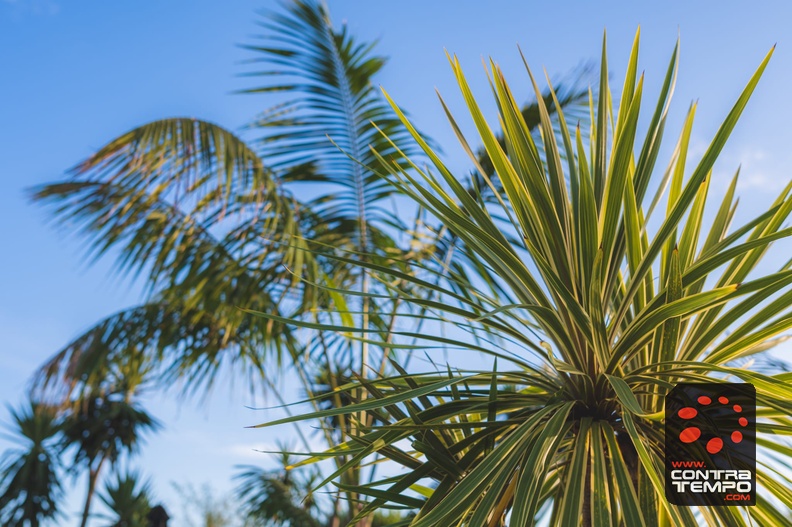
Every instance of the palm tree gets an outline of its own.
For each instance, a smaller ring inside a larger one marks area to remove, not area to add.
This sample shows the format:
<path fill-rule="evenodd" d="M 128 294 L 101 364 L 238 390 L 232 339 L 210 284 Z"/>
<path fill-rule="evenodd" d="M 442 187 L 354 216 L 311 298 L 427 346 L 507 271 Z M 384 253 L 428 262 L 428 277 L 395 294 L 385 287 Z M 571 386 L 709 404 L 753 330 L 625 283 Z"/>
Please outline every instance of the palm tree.
<path fill-rule="evenodd" d="M 155 431 L 161 426 L 158 422 L 130 399 L 129 393 L 110 393 L 102 396 L 94 396 L 84 400 L 75 405 L 64 418 L 63 427 L 64 445 L 74 449 L 72 465 L 74 469 L 85 468 L 88 475 L 88 485 L 81 523 L 81 527 L 87 525 L 91 506 L 101 472 L 106 462 L 115 465 L 122 456 L 133 454 L 139 449 L 143 433 Z"/>
<path fill-rule="evenodd" d="M 101 500 L 113 513 L 112 522 L 108 527 L 148 527 L 147 517 L 151 508 L 151 483 L 147 480 L 141 480 L 138 473 L 118 473 L 115 480 L 106 484 L 104 493 L 98 494 Z"/>
<path fill-rule="evenodd" d="M 637 76 L 638 42 L 637 34 L 616 113 L 612 109 L 604 42 L 598 97 L 591 100 L 592 123 L 588 141 L 562 119 L 559 139 L 531 75 L 541 113 L 541 144 L 534 140 L 500 68 L 492 62 L 490 76 L 505 140 L 500 142 L 483 116 L 455 56 L 450 58 L 452 70 L 502 188 L 486 203 L 455 176 L 394 103 L 393 107 L 431 162 L 431 172 L 412 163 L 408 171 L 394 165 L 383 178 L 421 207 L 438 230 L 445 227 L 460 240 L 455 253 L 465 263 L 444 273 L 421 262 L 378 263 L 362 257 L 354 259 L 377 282 L 389 284 L 391 294 L 420 315 L 433 330 L 416 334 L 394 330 L 376 336 L 390 348 L 445 349 L 450 360 L 465 351 L 496 360 L 491 371 L 466 371 L 452 364 L 425 372 L 410 372 L 394 360 L 395 374 L 356 378 L 335 389 L 356 401 L 264 424 L 268 426 L 307 419 L 345 418 L 356 424 L 360 433 L 305 463 L 317 462 L 343 452 L 362 463 L 377 454 L 397 467 L 387 475 L 353 488 L 368 499 L 358 518 L 384 506 L 412 507 L 421 511 L 410 526 L 527 526 L 542 521 L 559 526 L 707 526 L 789 525 L 791 448 L 783 436 L 792 434 L 790 373 L 761 373 L 746 363 L 781 341 L 792 326 L 792 261 L 761 274 L 759 264 L 773 242 L 792 236 L 792 228 L 783 227 L 792 211 L 792 182 L 765 213 L 732 230 L 737 174 L 709 222 L 705 213 L 715 163 L 773 52 L 763 60 L 697 165 L 688 166 L 688 151 L 696 105 L 691 106 L 675 149 L 654 193 L 650 192 L 677 69 L 675 49 L 644 137 L 637 134 L 644 79 Z M 663 482 L 664 397 L 677 382 L 723 382 L 729 380 L 754 383 L 757 397 L 759 459 L 755 507 L 678 507 L 667 502 Z M 339 322 L 322 327 L 372 340 L 375 329 Z M 322 256 L 349 262 L 349 256 L 327 249 Z M 450 111 L 447 115 L 465 148 L 471 152 Z M 376 425 L 355 418 L 364 411 L 377 416 Z M 300 320 L 292 320 L 294 327 L 315 328 Z M 488 186 L 493 180 L 483 168 L 479 171 Z M 489 270 L 484 279 L 475 272 L 480 267 Z"/>
<path fill-rule="evenodd" d="M 179 494 L 183 502 L 183 512 L 180 516 L 186 524 L 199 527 L 233 527 L 240 526 L 248 527 L 249 524 L 245 521 L 242 505 L 232 495 L 224 495 L 218 496 L 208 484 L 197 489 L 191 485 L 181 485 L 173 484 L 174 488 Z"/>
<path fill-rule="evenodd" d="M 241 503 L 244 516 L 251 527 L 263 526 L 280 527 L 322 527 L 329 525 L 320 505 L 311 494 L 311 489 L 318 481 L 315 474 L 306 478 L 298 471 L 281 470 L 269 471 L 256 467 L 246 467 L 235 477 L 239 482 L 236 492 Z M 281 460 L 284 468 L 292 464 L 291 456 L 284 453 Z"/>
<path fill-rule="evenodd" d="M 10 527 L 37 527 L 47 520 L 55 519 L 59 516 L 58 503 L 62 496 L 62 489 L 58 473 L 59 469 L 58 455 L 55 448 L 60 425 L 57 413 L 54 407 L 32 401 L 23 410 L 10 410 L 16 433 L 24 443 L 23 449 L 6 451 L 3 456 L 0 481 L 0 524 Z"/>
<path fill-rule="evenodd" d="M 63 450 L 72 450 L 71 470 L 78 475 L 81 469 L 86 471 L 88 484 L 81 522 L 81 527 L 87 524 L 93 499 L 102 470 L 107 462 L 114 466 L 122 457 L 134 455 L 142 445 L 142 435 L 160 430 L 161 424 L 143 409 L 135 399 L 146 387 L 148 374 L 151 367 L 144 355 L 131 348 L 121 353 L 109 364 L 103 364 L 90 374 L 95 376 L 99 369 L 102 374 L 89 382 L 84 381 L 77 397 L 71 392 L 61 404 L 63 412 L 61 428 Z M 72 379 L 72 383 L 76 385 L 77 379 Z"/>
<path fill-rule="evenodd" d="M 320 480 L 320 474 L 315 471 L 306 475 L 289 468 L 295 461 L 289 453 L 283 453 L 280 460 L 283 468 L 278 470 L 265 470 L 258 467 L 245 467 L 235 477 L 239 482 L 236 494 L 241 502 L 246 527 L 339 527 L 346 524 L 351 518 L 342 518 L 338 511 L 329 510 L 321 498 L 312 493 L 312 489 Z M 409 525 L 411 517 L 402 511 L 379 510 L 372 515 L 370 521 L 372 527 Z"/>
<path fill-rule="evenodd" d="M 389 206 L 397 191 L 377 175 L 391 165 L 407 168 L 409 154 L 420 155 L 406 128 L 372 82 L 386 61 L 373 52 L 373 45 L 354 38 L 345 27 L 333 26 L 325 5 L 313 0 L 295 0 L 263 18 L 263 40 L 248 47 L 260 69 L 249 72 L 264 81 L 246 92 L 271 96 L 278 104 L 256 116 L 244 136 L 210 122 L 188 118 L 169 118 L 145 124 L 117 137 L 75 168 L 66 180 L 35 189 L 34 200 L 50 204 L 59 223 L 83 229 L 97 256 L 116 249 L 120 272 L 144 273 L 151 290 L 143 304 L 111 315 L 67 345 L 43 366 L 36 384 L 68 401 L 87 399 L 118 365 L 133 355 L 151 382 L 162 387 L 180 383 L 190 395 L 212 385 L 222 367 L 228 367 L 255 386 L 271 386 L 279 376 L 266 375 L 282 366 L 294 372 L 310 394 L 316 371 L 331 371 L 330 380 L 350 372 L 366 377 L 388 369 L 392 349 L 371 344 L 329 332 L 299 332 L 275 318 L 266 321 L 249 313 L 260 312 L 317 325 L 328 321 L 324 314 L 332 305 L 360 327 L 380 331 L 393 327 L 403 311 L 401 300 L 389 297 L 387 285 L 374 282 L 352 262 L 323 256 L 320 249 L 334 247 L 381 265 L 396 259 L 422 261 L 437 269 L 457 240 L 446 231 L 427 239 L 419 229 L 421 217 L 407 219 Z M 364 477 L 352 458 L 337 457 L 334 477 L 351 489 Z M 572 81 L 556 106 L 549 91 L 541 95 L 552 113 L 557 106 L 571 108 L 588 94 Z M 339 290 L 354 288 L 366 294 L 351 303 L 321 284 L 330 283 Z M 539 124 L 538 101 L 521 108 L 532 131 Z M 471 194 L 479 193 L 480 174 L 467 181 Z M 330 445 L 339 440 L 332 429 L 320 430 Z M 356 427 L 342 426 L 342 437 L 358 434 Z M 355 492 L 343 492 L 350 504 L 361 502 Z M 488 174 L 486 154 L 480 172 Z M 372 416 L 359 415 L 364 422 L 372 422 Z"/>

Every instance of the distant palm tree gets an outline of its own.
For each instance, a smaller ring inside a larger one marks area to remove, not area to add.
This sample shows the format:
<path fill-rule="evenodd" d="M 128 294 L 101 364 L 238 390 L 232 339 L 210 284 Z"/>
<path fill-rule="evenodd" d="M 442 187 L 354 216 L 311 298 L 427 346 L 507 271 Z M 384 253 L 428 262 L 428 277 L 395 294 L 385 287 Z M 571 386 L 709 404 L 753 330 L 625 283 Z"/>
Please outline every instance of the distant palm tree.
<path fill-rule="evenodd" d="M 321 506 L 310 493 L 312 488 L 319 481 L 314 477 L 303 478 L 299 471 L 291 474 L 288 470 L 267 471 L 256 467 L 248 467 L 236 476 L 239 482 L 236 492 L 242 506 L 243 515 L 251 527 L 325 527 L 327 523 L 327 515 L 321 511 Z M 289 456 L 284 454 L 282 461 L 285 467 L 291 463 Z"/>
<path fill-rule="evenodd" d="M 349 510 L 345 516 L 341 511 L 328 509 L 324 500 L 312 493 L 312 489 L 320 482 L 319 472 L 310 473 L 307 476 L 289 468 L 294 461 L 290 455 L 283 453 L 280 460 L 283 468 L 275 470 L 265 470 L 258 467 L 245 467 L 235 477 L 239 482 L 236 490 L 246 527 L 340 527 L 348 524 L 352 517 Z M 407 526 L 412 516 L 402 511 L 391 511 L 381 510 L 375 512 L 369 520 L 372 527 L 397 526 Z"/>
<path fill-rule="evenodd" d="M 99 494 L 100 500 L 114 513 L 108 527 L 148 527 L 148 521 L 147 517 L 151 509 L 151 485 L 149 481 L 143 479 L 136 473 L 118 473 L 115 480 L 107 482 L 103 493 Z"/>
<path fill-rule="evenodd" d="M 65 416 L 62 429 L 65 447 L 73 447 L 74 453 L 72 467 L 76 469 L 86 469 L 88 476 L 88 484 L 81 523 L 81 527 L 85 527 L 88 521 L 91 506 L 101 472 L 106 462 L 114 464 L 124 455 L 134 454 L 140 446 L 142 433 L 156 431 L 160 426 L 158 421 L 145 412 L 139 405 L 130 400 L 127 394 L 110 393 L 105 395 L 91 397 L 76 404 Z"/>
<path fill-rule="evenodd" d="M 334 25 L 324 4 L 313 0 L 295 0 L 263 18 L 264 38 L 248 47 L 258 68 L 250 73 L 262 83 L 247 92 L 268 95 L 271 107 L 254 117 L 244 136 L 205 120 L 176 117 L 147 123 L 117 137 L 74 168 L 67 180 L 35 189 L 34 200 L 51 204 L 60 224 L 83 229 L 96 256 L 115 250 L 121 272 L 144 273 L 151 293 L 141 305 L 110 315 L 62 349 L 42 369 L 37 384 L 67 400 L 83 399 L 115 369 L 117 363 L 135 355 L 149 380 L 165 388 L 180 384 L 191 395 L 211 386 L 224 366 L 256 387 L 273 386 L 285 367 L 294 372 L 309 393 L 317 370 L 331 372 L 330 382 L 349 371 L 365 377 L 390 368 L 391 348 L 325 331 L 320 334 L 296 331 L 282 321 L 297 318 L 314 325 L 329 322 L 324 313 L 332 307 L 361 328 L 379 331 L 394 327 L 405 303 L 390 296 L 388 284 L 375 282 L 353 262 L 321 255 L 327 246 L 363 257 L 376 266 L 406 259 L 441 270 L 459 240 L 446 230 L 434 234 L 423 230 L 421 212 L 405 211 L 397 191 L 379 176 L 391 166 L 408 167 L 408 156 L 419 152 L 407 129 L 373 83 L 386 60 L 373 52 L 373 45 L 354 38 L 345 26 Z M 540 95 L 552 113 L 559 106 L 572 111 L 589 93 L 573 81 L 564 87 L 556 106 L 549 91 Z M 485 152 L 466 184 L 470 194 L 496 197 L 480 184 L 491 165 Z M 350 457 L 334 458 L 339 479 L 351 489 L 363 476 Z M 349 419 L 340 434 L 323 426 L 321 432 L 329 445 L 358 431 Z M 520 107 L 532 134 L 540 122 L 537 100 Z M 333 289 L 357 289 L 364 295 L 348 302 Z M 359 509 L 360 498 L 353 490 L 341 494 Z M 250 315 L 250 311 L 275 315 L 267 321 Z M 368 423 L 373 418 L 362 413 L 358 418 Z"/>
<path fill-rule="evenodd" d="M 22 443 L 22 448 L 4 452 L 0 468 L 0 523 L 5 527 L 37 527 L 47 520 L 55 519 L 59 516 L 58 503 L 62 496 L 62 490 L 59 478 L 59 466 L 56 441 L 61 428 L 55 407 L 31 401 L 24 409 L 10 411 L 14 424 L 14 440 Z"/>
<path fill-rule="evenodd" d="M 181 497 L 183 504 L 182 512 L 180 516 L 185 523 L 193 527 L 248 527 L 244 520 L 243 507 L 239 500 L 234 496 L 228 495 L 219 495 L 207 484 L 198 489 L 191 485 L 183 485 L 173 484 L 174 488 Z"/>
<path fill-rule="evenodd" d="M 788 372 L 762 372 L 750 361 L 787 338 L 792 325 L 792 265 L 788 249 L 779 264 L 761 260 L 773 242 L 791 238 L 792 180 L 767 210 L 734 229 L 736 174 L 712 216 L 705 213 L 716 162 L 772 54 L 766 56 L 696 165 L 687 166 L 695 104 L 691 107 L 671 159 L 650 193 L 676 74 L 678 53 L 674 52 L 647 127 L 639 126 L 644 78 L 638 74 L 637 34 L 616 112 L 613 107 L 604 42 L 598 98 L 592 97 L 589 139 L 560 119 L 562 133 L 556 134 L 529 69 L 529 78 L 540 102 L 542 137 L 536 141 L 500 68 L 492 62 L 489 74 L 504 136 L 498 138 L 485 119 L 455 56 L 450 61 L 463 97 L 501 186 L 487 203 L 465 185 L 466 178 L 453 173 L 418 131 L 410 130 L 430 161 L 430 169 L 414 164 L 409 171 L 393 165 L 386 180 L 426 211 L 427 223 L 459 238 L 451 264 L 443 270 L 402 258 L 386 264 L 328 249 L 323 256 L 356 263 L 432 328 L 420 333 L 360 328 L 338 313 L 333 324 L 310 324 L 294 318 L 294 327 L 356 335 L 391 349 L 444 349 L 449 363 L 415 373 L 394 360 L 392 373 L 349 379 L 326 396 L 352 404 L 316 404 L 317 410 L 261 425 L 266 426 L 310 420 L 351 420 L 359 428 L 342 443 L 303 462 L 309 465 L 343 453 L 363 464 L 377 455 L 391 464 L 387 474 L 348 489 L 369 498 L 358 519 L 386 506 L 418 509 L 411 527 L 642 526 L 790 526 L 792 446 L 792 378 Z M 721 383 L 728 380 L 754 383 L 759 451 L 767 457 L 757 464 L 756 507 L 676 506 L 667 501 L 664 485 L 664 397 L 679 381 Z M 460 353 L 495 361 L 491 372 L 461 368 Z M 335 291 L 337 295 L 357 300 L 361 290 Z M 467 150 L 473 154 L 450 112 L 448 117 Z M 484 166 L 478 171 L 486 185 L 495 184 Z M 356 418 L 364 412 L 376 415 L 376 423 Z M 263 320 L 282 320 L 262 312 Z"/>

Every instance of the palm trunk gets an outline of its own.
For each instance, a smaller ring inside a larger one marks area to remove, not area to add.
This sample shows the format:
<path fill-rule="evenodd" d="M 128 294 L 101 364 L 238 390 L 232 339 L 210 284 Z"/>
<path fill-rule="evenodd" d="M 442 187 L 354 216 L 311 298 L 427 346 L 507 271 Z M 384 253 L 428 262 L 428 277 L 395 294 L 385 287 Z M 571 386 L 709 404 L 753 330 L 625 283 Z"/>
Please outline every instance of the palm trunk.
<path fill-rule="evenodd" d="M 95 469 L 89 469 L 89 475 L 88 488 L 84 507 L 80 527 L 86 527 L 88 520 L 93 496 L 95 492 L 99 474 L 105 459 L 106 458 L 102 457 Z"/>
<path fill-rule="evenodd" d="M 580 526 L 583 527 L 592 527 L 591 500 L 592 490 L 593 492 L 591 473 L 591 457 L 589 456 L 587 461 L 587 465 L 585 473 L 581 521 Z"/>
<path fill-rule="evenodd" d="M 636 449 L 631 439 L 627 438 L 624 434 L 618 434 L 617 440 L 621 454 L 625 462 L 626 468 L 640 505 L 642 506 L 642 512 L 649 523 L 649 518 L 645 516 L 649 514 L 655 515 L 655 511 L 650 507 L 643 504 L 641 495 L 642 491 L 641 484 L 641 466 Z M 650 524 L 654 524 L 653 520 Z"/>

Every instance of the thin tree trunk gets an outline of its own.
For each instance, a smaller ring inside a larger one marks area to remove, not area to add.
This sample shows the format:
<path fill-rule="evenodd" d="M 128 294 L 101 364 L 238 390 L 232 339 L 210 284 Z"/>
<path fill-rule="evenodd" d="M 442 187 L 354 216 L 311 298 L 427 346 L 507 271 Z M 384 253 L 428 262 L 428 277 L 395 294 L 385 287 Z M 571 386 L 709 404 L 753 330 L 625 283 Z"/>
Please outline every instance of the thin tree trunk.
<path fill-rule="evenodd" d="M 81 521 L 80 527 L 86 527 L 90 513 L 90 509 L 98 478 L 101 468 L 106 458 L 102 457 L 99 462 L 96 468 L 89 470 L 89 477 L 87 494 Z"/>

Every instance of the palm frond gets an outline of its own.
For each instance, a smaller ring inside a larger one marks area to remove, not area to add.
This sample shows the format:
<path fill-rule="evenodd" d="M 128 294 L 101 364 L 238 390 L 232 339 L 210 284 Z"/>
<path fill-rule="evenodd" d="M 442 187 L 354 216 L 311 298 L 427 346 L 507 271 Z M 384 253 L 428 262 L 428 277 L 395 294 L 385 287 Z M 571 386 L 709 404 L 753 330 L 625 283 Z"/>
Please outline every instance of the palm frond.
<path fill-rule="evenodd" d="M 385 58 L 373 54 L 374 44 L 358 42 L 345 27 L 335 27 L 324 4 L 310 0 L 299 0 L 284 6 L 284 12 L 268 14 L 261 24 L 266 33 L 261 42 L 245 47 L 257 55 L 251 62 L 263 65 L 263 69 L 252 71 L 249 75 L 266 78 L 266 84 L 245 91 L 249 93 L 276 94 L 285 100 L 275 108 L 264 113 L 251 125 L 261 133 L 260 142 L 264 157 L 278 170 L 310 165 L 314 170 L 300 172 L 299 182 L 320 182 L 325 186 L 313 201 L 311 208 L 330 216 L 353 218 L 360 223 L 356 245 L 370 251 L 376 247 L 368 241 L 367 224 L 395 218 L 393 214 L 376 205 L 394 192 L 376 173 L 385 171 L 384 162 L 403 164 L 404 153 L 412 151 L 408 133 L 371 80 L 385 64 Z M 385 131 L 390 141 L 380 133 Z"/>

